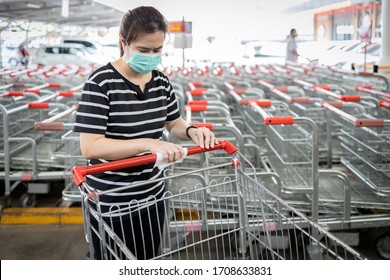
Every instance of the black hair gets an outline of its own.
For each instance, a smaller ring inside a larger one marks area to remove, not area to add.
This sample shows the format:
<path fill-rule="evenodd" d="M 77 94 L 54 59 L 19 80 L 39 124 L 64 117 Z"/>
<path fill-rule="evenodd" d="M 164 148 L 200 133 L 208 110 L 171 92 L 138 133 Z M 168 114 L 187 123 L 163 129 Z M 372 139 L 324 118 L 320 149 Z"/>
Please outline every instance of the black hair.
<path fill-rule="evenodd" d="M 290 31 L 290 34 L 295 33 L 296 33 L 296 29 L 294 28 L 293 27 Z"/>
<path fill-rule="evenodd" d="M 168 29 L 168 25 L 166 20 L 162 14 L 156 9 L 154 7 L 146 6 L 141 6 L 131 10 L 130 10 L 123 16 L 121 20 L 119 33 L 120 37 L 124 39 L 128 44 L 135 40 L 140 33 L 153 33 L 157 31 L 162 31 L 165 35 Z M 121 42 L 121 39 L 119 39 L 120 56 L 123 56 L 124 52 Z"/>

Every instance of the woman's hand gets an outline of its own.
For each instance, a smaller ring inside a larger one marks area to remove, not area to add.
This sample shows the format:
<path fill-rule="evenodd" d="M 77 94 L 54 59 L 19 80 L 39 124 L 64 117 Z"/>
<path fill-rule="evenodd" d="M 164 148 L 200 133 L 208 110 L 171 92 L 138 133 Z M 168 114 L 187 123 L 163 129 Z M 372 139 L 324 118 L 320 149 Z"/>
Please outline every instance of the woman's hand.
<path fill-rule="evenodd" d="M 155 140 L 149 145 L 148 150 L 152 153 L 161 153 L 163 156 L 164 161 L 169 162 L 174 162 L 181 158 L 185 156 L 184 148 L 180 145 L 175 144 L 168 142 L 157 140 Z"/>
<path fill-rule="evenodd" d="M 204 127 L 199 127 L 197 128 L 192 128 L 188 130 L 188 134 L 193 141 L 202 148 L 207 148 L 205 149 L 214 148 L 214 145 L 219 143 L 218 138 L 217 140 L 215 136 L 208 128 Z"/>

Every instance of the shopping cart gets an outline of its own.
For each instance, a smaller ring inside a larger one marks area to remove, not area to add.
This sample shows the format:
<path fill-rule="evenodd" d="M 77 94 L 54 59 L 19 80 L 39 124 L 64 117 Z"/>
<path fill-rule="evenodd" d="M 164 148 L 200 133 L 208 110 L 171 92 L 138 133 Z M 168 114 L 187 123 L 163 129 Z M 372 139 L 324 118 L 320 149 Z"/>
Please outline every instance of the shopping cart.
<path fill-rule="evenodd" d="M 259 182 L 254 171 L 249 176 L 244 165 L 251 165 L 247 160 L 240 161 L 234 156 L 226 163 L 178 174 L 171 174 L 166 170 L 164 178 L 155 181 L 164 180 L 167 184 L 167 190 L 161 198 L 151 197 L 145 202 L 134 200 L 125 205 L 116 205 L 105 211 L 101 199 L 110 192 L 125 191 L 146 183 L 138 183 L 113 190 L 99 191 L 88 185 L 85 179 L 88 175 L 155 162 L 159 157 L 155 154 L 135 158 L 122 160 L 85 167 L 73 167 L 73 177 L 83 196 L 83 208 L 86 237 L 89 242 L 92 233 L 96 234 L 100 241 L 100 248 L 104 259 L 137 259 L 137 255 L 145 255 L 145 246 L 144 241 L 149 237 L 142 234 L 138 239 L 123 235 L 122 230 L 114 231 L 112 224 L 114 218 L 120 216 L 125 223 L 130 223 L 143 213 L 149 217 L 149 221 L 156 221 L 156 208 L 164 213 L 165 218 L 161 224 L 162 231 L 149 240 L 154 244 L 151 259 L 260 259 L 264 260 L 285 259 L 364 259 L 361 255 L 317 224 L 311 221 L 301 213 L 289 205 Z M 193 175 L 211 169 L 219 170 L 231 168 L 233 175 L 218 181 L 214 180 L 206 185 L 199 183 L 190 187 L 187 180 Z M 224 149 L 228 154 L 237 154 L 243 158 L 234 146 L 224 140 L 213 148 L 208 150 L 197 147 L 188 147 L 188 155 Z M 182 185 L 179 191 L 169 190 L 173 180 Z M 96 226 L 90 223 L 91 216 L 97 221 Z M 146 228 L 153 227 L 150 223 L 142 225 Z M 134 248 L 130 246 L 137 243 L 141 245 Z M 91 254 L 95 250 L 90 242 Z"/>
<path fill-rule="evenodd" d="M 390 149 L 390 132 L 388 128 L 390 121 L 383 119 L 376 119 L 367 114 L 353 115 L 343 111 L 343 108 L 337 108 L 328 103 L 323 103 L 324 107 L 333 113 L 334 117 L 337 117 L 343 123 L 340 136 L 343 149 L 342 163 L 363 182 L 362 183 L 370 188 L 377 194 L 381 196 L 390 196 L 390 167 L 389 163 Z"/>

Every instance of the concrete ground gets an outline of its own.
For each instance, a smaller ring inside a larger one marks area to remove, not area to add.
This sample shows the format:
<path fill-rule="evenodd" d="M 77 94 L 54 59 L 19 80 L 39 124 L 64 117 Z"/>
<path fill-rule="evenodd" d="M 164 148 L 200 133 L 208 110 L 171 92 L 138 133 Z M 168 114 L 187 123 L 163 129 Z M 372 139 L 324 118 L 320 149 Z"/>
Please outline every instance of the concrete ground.
<path fill-rule="evenodd" d="M 44 225 L 1 225 L 0 226 L 0 260 L 86 260 L 86 255 L 88 251 L 88 247 L 84 237 L 84 230 L 82 224 Z M 360 236 L 360 245 L 354 248 L 371 260 L 377 260 L 381 259 L 376 253 L 371 240 L 372 234 L 369 232 L 363 232 Z"/>
<path fill-rule="evenodd" d="M 0 225 L 0 259 L 3 260 L 85 260 L 88 249 L 84 236 L 83 224 L 70 225 Z"/>
<path fill-rule="evenodd" d="M 39 207 L 27 209 L 17 208 L 16 204 L 10 208 L 4 209 L 0 215 L 0 260 L 86 260 L 88 248 L 84 235 L 84 229 L 82 220 L 81 209 L 77 207 L 63 208 L 53 207 L 55 204 L 51 198 L 47 200 L 40 198 Z M 360 235 L 360 244 L 355 249 L 367 258 L 371 260 L 378 260 L 382 258 L 376 253 L 374 242 L 377 235 L 376 229 L 362 231 Z M 48 224 L 43 224 L 45 220 Z"/>

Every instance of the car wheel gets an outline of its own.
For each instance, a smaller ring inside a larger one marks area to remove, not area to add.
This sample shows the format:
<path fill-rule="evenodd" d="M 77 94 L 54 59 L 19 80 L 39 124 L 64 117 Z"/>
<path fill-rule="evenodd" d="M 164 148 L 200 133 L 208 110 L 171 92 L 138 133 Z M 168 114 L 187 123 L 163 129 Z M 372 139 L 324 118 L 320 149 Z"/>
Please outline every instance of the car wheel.
<path fill-rule="evenodd" d="M 18 65 L 18 60 L 15 58 L 10 58 L 8 62 L 12 67 L 14 67 Z"/>
<path fill-rule="evenodd" d="M 378 237 L 376 241 L 376 249 L 378 254 L 383 258 L 389 260 L 390 258 L 390 232 L 388 232 Z"/>

